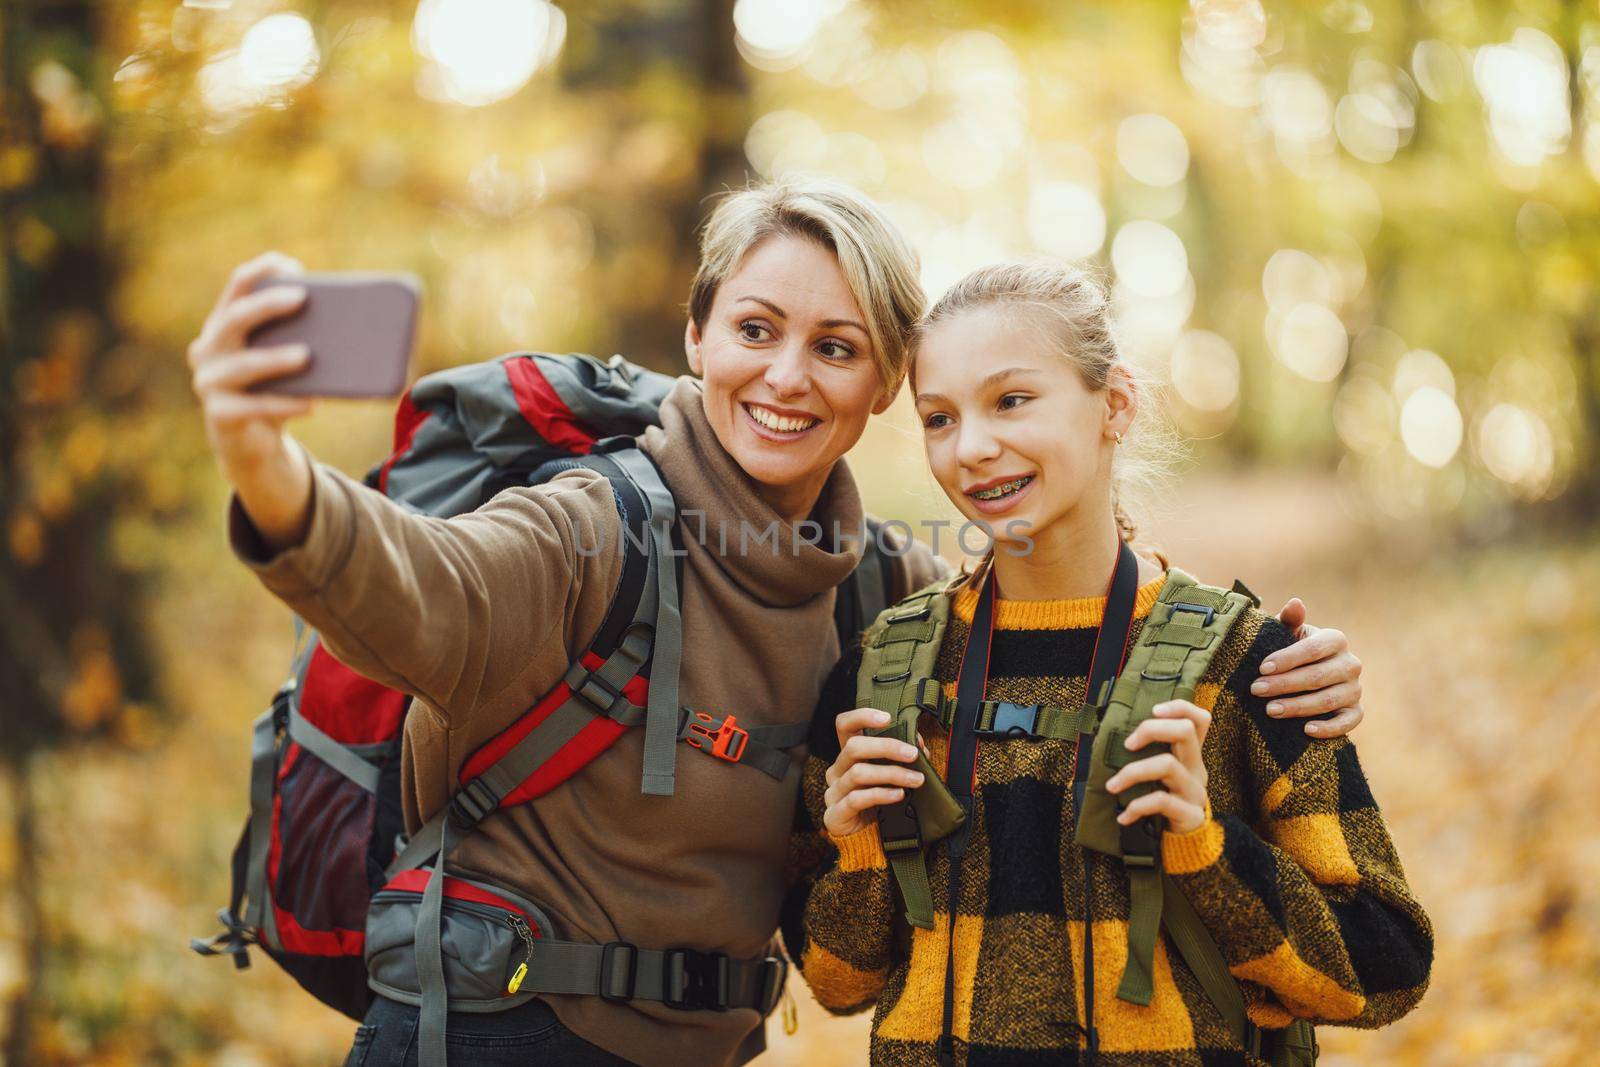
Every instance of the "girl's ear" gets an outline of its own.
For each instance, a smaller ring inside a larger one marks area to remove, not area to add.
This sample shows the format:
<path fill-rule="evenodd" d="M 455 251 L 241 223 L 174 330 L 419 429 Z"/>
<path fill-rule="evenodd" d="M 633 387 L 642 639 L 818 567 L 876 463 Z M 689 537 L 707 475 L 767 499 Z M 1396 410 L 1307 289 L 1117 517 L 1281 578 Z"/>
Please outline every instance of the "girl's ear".
<path fill-rule="evenodd" d="M 703 377 L 703 361 L 700 354 L 701 338 L 700 328 L 691 316 L 686 323 L 684 339 L 684 348 L 690 370 L 695 376 Z"/>
<path fill-rule="evenodd" d="M 1104 429 L 1105 436 L 1118 440 L 1127 434 L 1137 413 L 1140 400 L 1139 391 L 1136 383 L 1125 367 L 1114 364 L 1109 370 L 1106 397 L 1106 421 Z"/>

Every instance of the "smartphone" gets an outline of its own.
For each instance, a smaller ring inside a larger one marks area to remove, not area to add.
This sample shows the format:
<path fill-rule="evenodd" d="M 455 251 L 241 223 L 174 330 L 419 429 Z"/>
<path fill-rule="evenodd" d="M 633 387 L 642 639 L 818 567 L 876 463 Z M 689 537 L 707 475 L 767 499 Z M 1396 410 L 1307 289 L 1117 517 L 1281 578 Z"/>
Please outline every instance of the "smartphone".
<path fill-rule="evenodd" d="M 257 391 L 299 396 L 362 398 L 393 397 L 403 392 L 414 341 L 417 309 L 421 290 L 420 280 L 408 273 L 332 272 L 291 276 L 271 275 L 256 283 L 252 292 L 276 285 L 304 286 L 308 297 L 294 314 L 268 322 L 247 335 L 249 347 L 264 347 L 300 343 L 308 345 L 312 356 L 306 370 L 262 383 Z"/>

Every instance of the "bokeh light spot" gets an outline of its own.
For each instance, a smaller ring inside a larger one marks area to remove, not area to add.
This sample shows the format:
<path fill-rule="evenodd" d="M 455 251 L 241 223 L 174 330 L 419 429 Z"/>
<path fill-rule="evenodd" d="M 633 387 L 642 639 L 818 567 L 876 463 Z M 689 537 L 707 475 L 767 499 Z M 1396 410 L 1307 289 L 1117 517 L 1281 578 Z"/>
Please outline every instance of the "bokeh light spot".
<path fill-rule="evenodd" d="M 1463 434 L 1462 416 L 1453 398 L 1447 393 L 1433 386 L 1424 386 L 1411 394 L 1401 407 L 1400 424 L 1401 438 L 1408 452 L 1422 464 L 1436 468 L 1444 467 L 1454 457 L 1460 446 Z"/>
<path fill-rule="evenodd" d="M 1171 376 L 1174 387 L 1185 402 L 1201 411 L 1223 411 L 1238 399 L 1241 375 L 1239 359 L 1233 347 L 1224 337 L 1208 331 L 1194 330 L 1185 333 L 1174 348 L 1171 357 Z"/>
<path fill-rule="evenodd" d="M 1128 117 L 1119 124 L 1116 139 L 1117 157 L 1123 168 L 1138 181 L 1150 186 L 1165 187 L 1183 181 L 1187 173 L 1190 157 L 1187 141 L 1179 127 L 1170 120 L 1158 114 L 1141 114 Z"/>
<path fill-rule="evenodd" d="M 418 86 L 429 97 L 474 106 L 489 105 L 513 95 L 558 54 L 565 37 L 565 15 L 546 0 L 421 0 L 411 31 L 414 49 L 432 62 Z"/>

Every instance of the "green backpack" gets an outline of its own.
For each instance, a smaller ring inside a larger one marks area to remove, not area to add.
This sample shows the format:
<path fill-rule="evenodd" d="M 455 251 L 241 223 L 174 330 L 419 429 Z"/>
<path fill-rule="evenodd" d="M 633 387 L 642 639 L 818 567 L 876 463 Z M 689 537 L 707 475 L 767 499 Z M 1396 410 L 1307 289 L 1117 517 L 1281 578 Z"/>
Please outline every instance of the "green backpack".
<path fill-rule="evenodd" d="M 1151 999 L 1154 950 L 1162 927 L 1241 1044 L 1252 1055 L 1279 1067 L 1312 1067 L 1318 1052 L 1311 1024 L 1298 1020 L 1283 1030 L 1262 1030 L 1248 1018 L 1244 997 L 1198 914 L 1161 865 L 1159 825 L 1149 817 L 1125 828 L 1115 820 L 1120 806 L 1158 786 L 1143 782 L 1118 797 L 1105 791 L 1105 782 L 1127 763 L 1166 751 L 1166 746 L 1147 746 L 1134 754 L 1122 744 L 1157 704 L 1174 699 L 1192 700 L 1198 683 L 1237 619 L 1259 602 L 1240 584 L 1230 591 L 1206 586 L 1172 568 L 1119 677 L 1082 708 L 1018 705 L 1001 701 L 983 701 L 974 727 L 980 735 L 1077 740 L 1083 734 L 1094 736 L 1089 776 L 1075 837 L 1079 845 L 1121 859 L 1130 882 L 1129 955 L 1118 991 L 1118 999 L 1146 1006 Z M 954 719 L 954 701 L 947 699 L 933 673 L 947 627 L 953 592 L 967 576 L 957 575 L 929 585 L 882 614 L 864 636 L 863 660 L 857 679 L 857 705 L 889 712 L 891 724 L 869 732 L 916 744 L 918 719 L 927 713 L 949 728 Z M 965 809 L 920 751 L 914 766 L 925 779 L 902 803 L 879 808 L 881 840 L 910 925 L 932 930 L 933 911 L 925 848 L 955 833 L 965 820 Z"/>

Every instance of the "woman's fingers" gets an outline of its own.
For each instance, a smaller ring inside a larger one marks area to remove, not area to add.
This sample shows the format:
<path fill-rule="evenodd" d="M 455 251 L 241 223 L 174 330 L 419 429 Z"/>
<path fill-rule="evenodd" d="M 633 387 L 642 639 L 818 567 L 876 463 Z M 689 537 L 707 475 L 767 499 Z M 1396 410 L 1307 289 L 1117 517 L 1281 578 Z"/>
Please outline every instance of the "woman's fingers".
<path fill-rule="evenodd" d="M 204 331 L 203 347 L 207 356 L 211 358 L 245 348 L 247 335 L 256 328 L 293 312 L 303 304 L 307 296 L 307 290 L 298 284 L 277 285 L 242 296 L 219 311 Z"/>
<path fill-rule="evenodd" d="M 226 306 L 249 292 L 259 280 L 272 275 L 299 275 L 304 273 L 304 267 L 299 261 L 284 253 L 271 249 L 237 266 L 225 284 L 213 308 L 211 317 L 215 318 Z"/>
<path fill-rule="evenodd" d="M 1119 824 L 1130 825 L 1142 818 L 1153 816 L 1164 816 L 1168 822 L 1167 829 L 1172 832 L 1183 833 L 1198 829 L 1205 821 L 1205 811 L 1203 802 L 1198 804 L 1181 798 L 1167 791 L 1154 791 L 1134 800 L 1116 817 Z"/>
<path fill-rule="evenodd" d="M 1347 735 L 1357 727 L 1364 719 L 1364 711 L 1360 703 L 1345 707 L 1335 717 L 1325 720 L 1316 720 L 1305 724 L 1306 734 L 1320 739 L 1328 739 Z"/>
<path fill-rule="evenodd" d="M 213 391 L 245 392 L 256 385 L 302 370 L 310 360 L 310 351 L 303 343 L 260 349 L 247 349 L 228 358 L 212 360 L 202 364 L 194 373 L 192 385 L 196 395 L 203 397 Z"/>
<path fill-rule="evenodd" d="M 1352 653 L 1345 651 L 1311 664 L 1290 669 L 1283 673 L 1259 678 L 1252 683 L 1251 689 L 1253 696 L 1268 697 L 1303 694 L 1345 683 L 1359 685 L 1363 667 L 1360 660 Z"/>
<path fill-rule="evenodd" d="M 1263 661 L 1261 669 L 1262 676 L 1280 675 L 1292 668 L 1327 659 L 1349 650 L 1349 641 L 1342 631 L 1331 628 L 1320 628 L 1306 625 L 1301 627 L 1302 636 L 1294 644 L 1268 655 Z"/>
<path fill-rule="evenodd" d="M 1298 696 L 1277 698 L 1268 703 L 1266 711 L 1270 717 L 1301 718 L 1324 714 L 1359 704 L 1362 697 L 1362 688 L 1359 682 L 1340 682 L 1321 689 L 1302 693 Z"/>

